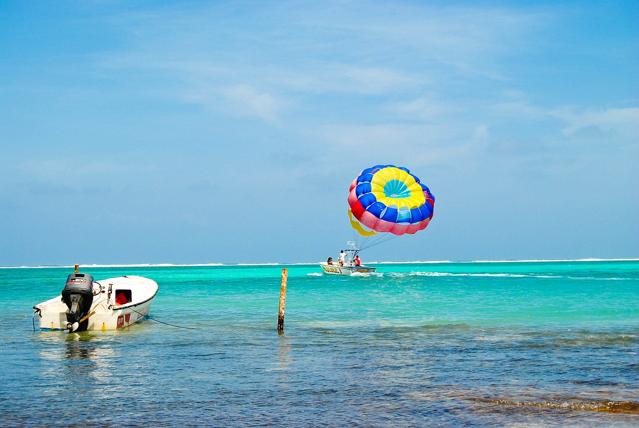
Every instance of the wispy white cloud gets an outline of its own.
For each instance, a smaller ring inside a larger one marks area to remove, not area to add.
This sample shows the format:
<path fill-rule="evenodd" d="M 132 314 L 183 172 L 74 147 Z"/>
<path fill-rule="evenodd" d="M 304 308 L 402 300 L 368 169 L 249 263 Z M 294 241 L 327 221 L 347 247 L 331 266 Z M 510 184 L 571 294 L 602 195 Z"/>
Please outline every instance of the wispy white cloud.
<path fill-rule="evenodd" d="M 511 90 L 507 90 L 504 97 L 492 102 L 488 107 L 494 114 L 502 116 L 533 118 L 549 117 L 550 112 L 549 110 L 533 104 L 528 98 L 526 94 L 522 91 Z"/>
<path fill-rule="evenodd" d="M 328 126 L 320 130 L 322 139 L 326 142 L 326 154 L 330 162 L 356 159 L 361 164 L 366 163 L 395 162 L 399 164 L 408 164 L 417 166 L 426 165 L 442 164 L 454 160 L 458 161 L 472 157 L 479 147 L 475 138 L 476 129 L 469 127 L 449 127 L 448 123 L 436 124 L 424 124 L 387 123 L 372 125 L 338 125 Z"/>
<path fill-rule="evenodd" d="M 502 8 L 443 7 L 358 1 L 349 3 L 333 2 L 319 4 L 309 3 L 272 5 L 263 8 L 256 4 L 251 10 L 258 23 L 250 29 L 232 31 L 232 25 L 219 26 L 214 24 L 225 19 L 232 19 L 234 7 L 221 5 L 203 5 L 184 8 L 159 8 L 120 16 L 115 21 L 129 42 L 125 47 L 104 54 L 97 62 L 104 67 L 164 73 L 183 85 L 185 91 L 194 92 L 202 82 L 220 87 L 248 86 L 267 94 L 290 92 L 285 96 L 300 98 L 317 94 L 405 94 L 449 80 L 452 74 L 475 75 L 481 78 L 503 78 L 505 72 L 500 66 L 501 56 L 521 47 L 517 41 L 539 28 L 545 17 L 540 12 Z M 265 101 L 263 96 L 258 105 L 277 103 Z M 254 116 L 262 118 L 270 115 L 262 112 Z M 265 107 L 256 107 L 257 112 Z"/>
<path fill-rule="evenodd" d="M 303 23 L 320 29 L 329 34 L 341 34 L 350 36 L 344 38 L 344 43 L 352 47 L 356 45 L 361 53 L 353 58 L 361 59 L 368 56 L 391 59 L 409 56 L 415 64 L 427 64 L 432 68 L 442 67 L 449 78 L 451 72 L 500 79 L 508 77 L 498 65 L 502 55 L 507 55 L 515 49 L 524 50 L 527 45 L 522 43 L 530 34 L 542 30 L 552 17 L 542 9 L 491 8 L 466 6 L 439 6 L 419 4 L 367 2 L 351 2 L 344 7 L 336 8 L 332 14 L 323 10 L 304 16 Z"/>
<path fill-rule="evenodd" d="M 337 84 L 332 85 L 334 89 L 339 88 L 340 91 L 349 92 L 358 92 L 374 94 L 388 93 L 389 91 L 400 90 L 410 87 L 414 87 L 419 81 L 402 72 L 388 68 L 372 67 L 346 66 L 336 66 L 332 78 Z"/>
<path fill-rule="evenodd" d="M 460 107 L 449 102 L 445 103 L 440 101 L 436 101 L 427 97 L 421 97 L 419 98 L 391 103 L 386 107 L 387 111 L 411 119 L 415 119 L 427 121 L 441 120 L 444 115 L 451 114 L 460 111 Z"/>
<path fill-rule="evenodd" d="M 266 91 L 260 90 L 248 84 L 237 84 L 216 88 L 210 88 L 200 86 L 191 88 L 184 96 L 184 101 L 202 105 L 208 108 L 231 115 L 240 116 L 255 117 L 267 122 L 276 122 L 279 118 L 281 113 L 287 104 L 286 100 Z"/>
<path fill-rule="evenodd" d="M 25 160 L 17 165 L 17 169 L 32 178 L 43 181 L 57 181 L 59 180 L 71 182 L 82 181 L 94 176 L 99 176 L 124 173 L 129 172 L 134 168 L 140 170 L 144 168 L 139 165 L 135 166 L 129 163 L 119 162 L 108 160 L 94 160 L 73 156 L 65 158 L 37 158 Z"/>
<path fill-rule="evenodd" d="M 230 104 L 235 112 L 246 115 L 255 116 L 266 121 L 275 121 L 278 117 L 280 112 L 285 105 L 284 101 L 267 92 L 260 91 L 248 85 L 233 85 L 221 89 L 221 93 Z"/>
<path fill-rule="evenodd" d="M 639 108 L 634 107 L 622 108 L 611 108 L 595 110 L 591 109 L 577 109 L 573 107 L 564 107 L 552 110 L 549 114 L 563 121 L 565 125 L 562 132 L 567 136 L 573 136 L 580 131 L 589 128 L 595 128 L 604 132 L 610 132 L 631 141 L 637 145 L 639 142 Z"/>
<path fill-rule="evenodd" d="M 180 101 L 199 105 L 215 114 L 256 119 L 285 130 L 291 139 L 304 139 L 295 151 L 316 153 L 320 145 L 331 151 L 361 155 L 363 147 L 377 156 L 402 157 L 410 161 L 441 162 L 463 159 L 478 163 L 482 153 L 531 156 L 535 147 L 571 142 L 580 129 L 594 127 L 629 138 L 636 134 L 636 108 L 599 110 L 591 106 L 568 107 L 532 102 L 525 89 L 512 89 L 513 70 L 509 63 L 512 58 L 542 47 L 543 41 L 535 39 L 558 15 L 548 8 L 533 8 L 453 6 L 356 1 L 348 2 L 282 4 L 263 7 L 256 3 L 250 8 L 222 4 L 169 8 L 159 7 L 118 17 L 118 23 L 129 43 L 100 57 L 98 67 L 151 73 L 175 84 L 162 89 Z M 234 30 L 233 22 L 236 8 L 255 18 L 256 25 Z M 406 154 L 428 152 L 423 158 Z M 397 156 L 397 147 L 407 148 Z"/>

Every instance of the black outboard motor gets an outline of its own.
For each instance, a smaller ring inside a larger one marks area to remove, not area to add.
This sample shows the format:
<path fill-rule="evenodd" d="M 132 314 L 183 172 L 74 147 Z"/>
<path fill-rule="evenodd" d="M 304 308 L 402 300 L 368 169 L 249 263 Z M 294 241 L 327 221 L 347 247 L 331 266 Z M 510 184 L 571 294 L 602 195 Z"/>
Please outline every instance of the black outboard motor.
<path fill-rule="evenodd" d="M 84 274 L 76 272 L 68 276 L 65 287 L 62 292 L 62 300 L 67 305 L 68 309 L 66 313 L 67 321 L 67 328 L 71 331 L 83 331 L 87 329 L 88 325 L 88 318 L 81 322 L 80 321 L 83 317 L 87 315 L 91 307 L 93 298 L 93 277 L 88 274 Z"/>

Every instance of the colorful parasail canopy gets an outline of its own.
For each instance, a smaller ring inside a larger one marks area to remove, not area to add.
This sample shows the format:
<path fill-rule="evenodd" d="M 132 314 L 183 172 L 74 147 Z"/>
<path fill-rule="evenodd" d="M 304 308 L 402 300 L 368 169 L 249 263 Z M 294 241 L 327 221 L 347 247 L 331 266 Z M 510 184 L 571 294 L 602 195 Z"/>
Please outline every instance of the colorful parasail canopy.
<path fill-rule="evenodd" d="M 412 174 L 407 168 L 390 165 L 376 165 L 362 171 L 354 180 L 350 186 L 348 199 L 349 209 L 349 219 L 354 229 L 363 236 L 371 236 L 379 232 L 388 232 L 396 235 L 413 234 L 426 228 L 433 216 L 435 199 L 428 187 L 421 183 L 418 177 Z"/>

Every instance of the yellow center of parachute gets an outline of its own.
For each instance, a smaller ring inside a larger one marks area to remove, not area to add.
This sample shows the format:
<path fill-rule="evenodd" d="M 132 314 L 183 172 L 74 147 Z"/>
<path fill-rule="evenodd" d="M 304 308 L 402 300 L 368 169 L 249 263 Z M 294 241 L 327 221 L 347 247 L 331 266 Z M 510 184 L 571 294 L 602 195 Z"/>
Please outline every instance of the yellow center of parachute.
<path fill-rule="evenodd" d="M 394 167 L 386 167 L 375 173 L 371 181 L 371 191 L 378 201 L 389 207 L 395 206 L 397 209 L 405 207 L 410 209 L 418 207 L 425 203 L 425 198 L 421 185 L 415 181 L 412 175 L 401 169 Z M 408 196 L 400 198 L 387 196 L 384 190 L 386 184 L 391 180 L 396 180 L 405 184 L 409 192 Z"/>

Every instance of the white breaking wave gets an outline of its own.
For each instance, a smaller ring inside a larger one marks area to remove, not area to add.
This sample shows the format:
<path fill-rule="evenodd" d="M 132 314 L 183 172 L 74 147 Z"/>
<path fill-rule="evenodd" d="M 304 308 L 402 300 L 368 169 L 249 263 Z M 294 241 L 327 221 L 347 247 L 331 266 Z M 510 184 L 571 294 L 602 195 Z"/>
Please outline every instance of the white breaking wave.
<path fill-rule="evenodd" d="M 307 276 L 318 277 L 322 277 L 323 275 L 323 273 L 315 272 L 313 273 L 307 273 Z"/>
<path fill-rule="evenodd" d="M 507 278 L 530 278 L 553 279 L 582 280 L 607 281 L 615 281 L 632 280 L 633 278 L 614 277 L 572 276 L 537 274 L 498 273 L 462 273 L 440 272 L 421 272 L 394 272 L 386 273 L 389 277 L 398 278 L 419 276 L 434 277 L 484 277 Z"/>
<path fill-rule="evenodd" d="M 241 263 L 230 265 L 228 266 L 241 266 L 245 267 L 260 266 L 278 266 L 282 265 L 281 263 L 273 262 L 266 262 L 264 263 Z"/>
<path fill-rule="evenodd" d="M 462 261 L 440 260 L 393 261 L 382 261 L 368 262 L 367 265 L 387 265 L 436 264 L 497 263 L 537 263 L 596 262 L 638 262 L 639 258 L 584 258 L 582 259 L 539 259 L 507 260 L 478 260 Z M 210 263 L 153 263 L 111 264 L 80 264 L 84 268 L 116 268 L 139 267 L 186 267 L 231 266 L 249 267 L 252 266 L 313 266 L 322 262 L 309 262 L 287 263 L 274 262 L 254 263 L 243 263 L 231 264 L 212 262 Z M 34 266 L 24 265 L 18 266 L 0 266 L 0 269 L 40 269 L 63 268 L 73 268 L 75 265 L 36 265 Z"/>
<path fill-rule="evenodd" d="M 85 268 L 108 268 L 131 267 L 169 267 L 188 266 L 184 265 L 167 263 L 149 264 L 151 263 L 142 263 L 138 264 L 81 264 L 80 267 Z M 206 266 L 209 264 L 194 264 L 189 266 Z M 73 267 L 73 265 L 71 265 L 67 267 Z M 58 267 L 56 266 L 50 266 L 53 267 Z M 61 266 L 66 267 L 68 266 Z"/>
<path fill-rule="evenodd" d="M 439 272 L 408 272 L 406 273 L 388 273 L 389 276 L 394 277 L 419 276 L 446 277 L 493 277 L 516 278 L 562 278 L 562 276 L 550 275 L 521 274 L 501 273 L 461 273 Z"/>
<path fill-rule="evenodd" d="M 349 276 L 354 277 L 372 277 L 370 276 L 377 277 L 381 277 L 385 274 L 377 272 L 354 272 Z"/>
<path fill-rule="evenodd" d="M 153 267 L 197 267 L 220 266 L 226 266 L 221 263 L 182 264 L 160 263 L 155 264 L 147 263 L 140 263 L 138 264 L 80 264 L 80 268 L 120 268 Z M 0 269 L 43 269 L 74 268 L 74 265 L 40 265 L 36 266 L 0 266 Z"/>
<path fill-rule="evenodd" d="M 555 263 L 578 262 L 622 262 L 627 261 L 631 262 L 635 261 L 639 261 L 639 258 L 583 258 L 581 259 L 532 259 L 510 260 L 427 260 L 405 261 L 379 261 L 369 262 L 366 264 L 374 264 L 378 265 L 391 264 L 403 265 L 404 264 L 456 264 L 479 263 Z"/>
<path fill-rule="evenodd" d="M 596 262 L 635 261 L 639 261 L 639 258 L 609 258 L 611 259 L 603 258 L 583 258 L 581 259 L 533 259 L 511 260 L 475 260 L 466 262 L 462 261 L 454 262 L 457 263 L 549 263 L 574 262 Z"/>
<path fill-rule="evenodd" d="M 370 262 L 367 264 L 439 264 L 452 263 L 456 263 L 456 262 L 449 260 L 418 260 L 416 261 L 382 261 Z"/>

